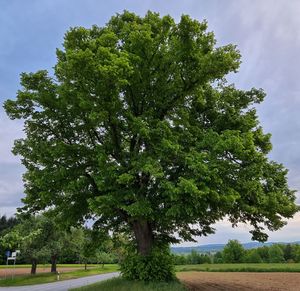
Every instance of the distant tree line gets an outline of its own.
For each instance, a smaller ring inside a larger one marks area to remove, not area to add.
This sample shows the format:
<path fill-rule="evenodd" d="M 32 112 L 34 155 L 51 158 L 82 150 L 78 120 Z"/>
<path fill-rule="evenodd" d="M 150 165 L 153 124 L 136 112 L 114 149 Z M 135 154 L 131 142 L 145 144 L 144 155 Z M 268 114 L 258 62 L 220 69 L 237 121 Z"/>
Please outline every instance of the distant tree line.
<path fill-rule="evenodd" d="M 18 223 L 18 219 L 14 217 L 9 217 L 8 219 L 6 215 L 0 215 L 0 238 L 4 236 L 7 233 Z M 1 244 L 0 245 L 0 264 L 4 264 L 4 263 L 6 260 L 5 254 L 5 250 Z"/>
<path fill-rule="evenodd" d="M 5 252 L 8 251 L 12 252 L 16 250 L 20 250 L 20 254 L 17 258 L 17 264 L 26 263 L 31 264 L 31 273 L 35 275 L 38 264 L 42 264 L 51 263 L 51 272 L 56 272 L 56 267 L 57 263 L 81 263 L 86 265 L 89 263 L 103 264 L 108 263 L 117 263 L 122 255 L 122 246 L 120 243 L 120 238 L 112 238 L 108 236 L 100 237 L 100 233 L 91 229 L 82 227 L 65 229 L 61 228 L 55 221 L 44 215 L 40 215 L 21 219 L 1 217 L 0 246 L 0 264 L 6 264 L 6 259 Z"/>
<path fill-rule="evenodd" d="M 268 246 L 264 246 L 252 249 L 245 249 L 239 241 L 235 240 L 230 240 L 224 248 L 223 250 L 215 253 L 200 253 L 194 250 L 192 250 L 190 254 L 174 255 L 174 260 L 177 265 L 192 264 L 215 263 L 287 263 L 300 262 L 300 244 L 275 244 Z"/>

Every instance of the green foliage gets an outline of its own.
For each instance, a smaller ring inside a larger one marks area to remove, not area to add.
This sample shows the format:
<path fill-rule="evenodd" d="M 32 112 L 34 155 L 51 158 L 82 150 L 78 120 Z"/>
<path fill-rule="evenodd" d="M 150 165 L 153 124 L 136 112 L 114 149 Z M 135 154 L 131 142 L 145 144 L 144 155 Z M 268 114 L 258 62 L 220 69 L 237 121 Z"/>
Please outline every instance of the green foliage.
<path fill-rule="evenodd" d="M 0 236 L 1 236 L 6 232 L 13 227 L 18 223 L 18 219 L 15 217 L 11 217 L 7 218 L 4 214 L 3 216 L 0 216 Z"/>
<path fill-rule="evenodd" d="M 207 254 L 198 253 L 197 251 L 193 250 L 192 250 L 190 254 L 186 255 L 173 255 L 173 257 L 175 265 L 194 264 L 200 264 L 211 263 L 212 261 L 212 256 Z"/>
<path fill-rule="evenodd" d="M 55 81 L 44 71 L 21 74 L 22 89 L 18 92 L 16 101 L 6 100 L 5 110 L 11 119 L 24 118 L 26 137 L 15 142 L 14 153 L 23 156 L 22 160 L 28 171 L 24 176 L 26 191 L 24 211 L 38 211 L 51 205 L 65 223 L 74 223 L 82 219 L 92 212 L 100 215 L 99 223 L 108 230 L 123 226 L 124 222 L 142 217 L 147 220 L 155 231 L 167 240 L 172 241 L 175 230 L 184 240 L 190 240 L 192 235 L 208 234 L 212 232 L 211 224 L 227 215 L 234 224 L 240 221 L 249 223 L 254 227 L 253 236 L 261 240 L 267 239 L 258 225 L 263 223 L 273 231 L 285 225 L 280 217 L 292 217 L 296 210 L 294 192 L 288 189 L 285 170 L 281 165 L 268 161 L 266 156 L 271 148 L 270 135 L 265 135 L 259 125 L 253 104 L 261 102 L 265 96 L 261 90 L 253 89 L 245 92 L 223 82 L 226 74 L 237 70 L 240 62 L 240 55 L 234 46 L 215 47 L 214 33 L 206 32 L 207 24 L 183 15 L 177 25 L 170 16 L 161 17 L 149 11 L 144 18 L 128 12 L 112 17 L 106 27 L 74 28 L 66 33 L 62 50 L 57 50 L 58 61 L 55 67 Z M 197 228 L 191 230 L 190 224 L 199 224 Z"/>
<path fill-rule="evenodd" d="M 213 258 L 213 263 L 219 264 L 217 263 L 223 263 L 223 259 L 222 252 L 220 252 L 220 251 L 216 253 Z"/>
<path fill-rule="evenodd" d="M 298 209 L 295 203 L 295 193 L 287 187 L 287 170 L 280 164 L 268 160 L 268 154 L 271 149 L 270 135 L 264 133 L 259 123 L 254 106 L 263 101 L 265 95 L 262 90 L 254 88 L 244 91 L 226 83 L 226 74 L 238 71 L 240 60 L 239 51 L 232 45 L 217 47 L 213 32 L 207 32 L 207 23 L 194 20 L 184 14 L 177 24 L 170 16 L 160 17 L 157 13 L 149 12 L 143 17 L 125 11 L 111 18 L 106 27 L 72 28 L 66 33 L 62 49 L 57 49 L 57 62 L 52 78 L 46 70 L 21 74 L 21 88 L 18 92 L 16 100 L 6 100 L 4 107 L 10 119 L 23 119 L 26 136 L 15 142 L 14 153 L 22 157 L 22 162 L 27 169 L 24 175 L 25 193 L 23 212 L 37 212 L 51 207 L 53 215 L 66 225 L 76 225 L 93 216 L 100 230 L 125 233 L 134 238 L 139 252 L 148 255 L 155 242 L 174 243 L 180 240 L 191 241 L 195 235 L 206 235 L 214 232 L 213 224 L 227 216 L 233 225 L 243 222 L 251 225 L 253 238 L 262 241 L 267 239 L 264 229 L 277 230 L 285 225 L 285 218 L 291 218 Z"/>
<path fill-rule="evenodd" d="M 263 262 L 267 263 L 265 262 L 269 262 L 269 247 L 265 246 L 261 247 L 260 246 L 257 250 L 258 254 L 259 254 L 263 261 Z"/>
<path fill-rule="evenodd" d="M 174 254 L 173 256 L 173 260 L 175 265 L 183 265 L 187 264 L 187 260 L 186 255 L 182 255 Z"/>
<path fill-rule="evenodd" d="M 236 240 L 229 240 L 229 241 L 225 247 L 224 248 L 222 253 L 223 261 L 226 263 L 239 263 L 243 262 L 245 251 L 242 245 Z"/>
<path fill-rule="evenodd" d="M 275 244 L 268 246 L 264 246 L 253 249 L 243 250 L 240 243 L 236 241 L 229 241 L 227 245 L 224 250 L 213 255 L 213 263 L 224 263 L 222 262 L 230 263 L 237 263 L 238 258 L 240 258 L 239 262 L 254 263 L 280 263 L 285 262 L 287 263 L 300 262 L 300 244 Z M 185 264 L 189 264 L 189 262 L 185 260 Z"/>
<path fill-rule="evenodd" d="M 211 261 L 210 257 L 209 256 L 205 254 L 201 254 L 194 250 L 193 249 L 189 255 L 188 254 L 186 260 L 188 264 L 197 264 L 210 263 Z"/>
<path fill-rule="evenodd" d="M 292 256 L 292 260 L 293 258 L 294 262 L 298 262 L 299 264 L 300 260 L 300 245 L 296 244 L 298 245 L 293 245 Z"/>
<path fill-rule="evenodd" d="M 176 266 L 176 272 L 187 271 L 198 271 L 219 272 L 300 272 L 300 264 L 290 263 L 289 264 L 283 263 L 255 263 L 257 264 L 251 263 L 236 263 L 232 264 L 206 264 L 190 265 Z"/>
<path fill-rule="evenodd" d="M 287 261 L 293 260 L 293 248 L 291 244 L 286 244 L 288 245 L 283 245 L 282 247 L 284 254 L 284 260 Z"/>
<path fill-rule="evenodd" d="M 113 253 L 113 247 L 112 242 L 107 236 L 103 236 L 103 234 L 91 229 L 85 228 L 71 228 L 71 233 L 70 231 L 69 238 L 70 242 L 68 246 L 71 252 L 73 252 L 79 261 L 85 264 L 92 263 L 102 263 L 100 264 L 109 263 L 114 263 L 117 261 L 116 257 Z"/>
<path fill-rule="evenodd" d="M 262 263 L 263 261 L 257 249 L 250 249 L 252 250 L 247 250 L 244 257 L 244 262 L 251 263 Z"/>
<path fill-rule="evenodd" d="M 121 264 L 121 271 L 122 275 L 125 279 L 147 281 L 171 281 L 175 279 L 175 274 L 173 264 L 173 259 L 169 251 L 165 248 L 153 248 L 151 254 L 143 256 L 133 251 L 130 252 Z"/>
<path fill-rule="evenodd" d="M 273 244 L 275 245 L 270 246 L 268 251 L 269 255 L 269 262 L 272 263 L 279 263 L 284 262 L 284 254 L 282 250 L 279 245 Z"/>
<path fill-rule="evenodd" d="M 18 219 L 15 217 L 11 217 L 7 218 L 4 214 L 3 216 L 0 216 L 0 264 L 4 264 L 6 260 L 5 253 L 5 251 L 9 248 L 7 245 L 3 245 L 2 242 L 2 237 L 7 233 L 18 223 Z"/>

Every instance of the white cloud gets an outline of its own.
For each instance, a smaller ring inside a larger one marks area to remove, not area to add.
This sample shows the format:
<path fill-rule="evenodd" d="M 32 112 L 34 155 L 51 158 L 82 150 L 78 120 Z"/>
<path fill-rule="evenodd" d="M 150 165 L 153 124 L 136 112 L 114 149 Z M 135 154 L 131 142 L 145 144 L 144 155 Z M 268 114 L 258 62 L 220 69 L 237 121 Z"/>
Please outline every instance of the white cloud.
<path fill-rule="evenodd" d="M 225 219 L 215 224 L 216 233 L 205 237 L 198 237 L 196 243 L 190 243 L 186 242 L 181 244 L 180 246 L 193 246 L 207 244 L 212 244 L 227 243 L 228 240 L 232 239 L 236 239 L 243 243 L 251 241 L 251 235 L 249 232 L 251 229 L 251 227 L 245 224 L 239 224 L 238 227 L 232 228 L 231 224 Z M 287 225 L 281 229 L 275 232 L 266 231 L 269 236 L 268 241 L 277 242 L 287 242 L 300 241 L 299 233 L 300 217 L 300 213 L 297 213 L 294 218 L 289 220 Z"/>
<path fill-rule="evenodd" d="M 10 120 L 6 115 L 3 109 L 1 107 L 0 112 L 0 164 L 4 164 L 11 163 L 15 164 L 20 162 L 20 158 L 13 155 L 11 151 L 14 143 L 14 140 L 18 138 L 22 138 L 24 135 L 23 131 L 22 133 L 23 122 L 22 122 L 18 120 Z"/>
<path fill-rule="evenodd" d="M 23 191 L 22 174 L 24 171 L 24 167 L 21 165 L 19 157 L 15 157 L 11 152 L 14 140 L 23 136 L 22 127 L 22 122 L 14 120 L 14 121 L 9 120 L 2 109 L 0 111 L 0 215 L 6 214 L 6 215 L 10 216 L 15 213 L 16 207 L 22 205 L 20 200 L 23 195 Z"/>

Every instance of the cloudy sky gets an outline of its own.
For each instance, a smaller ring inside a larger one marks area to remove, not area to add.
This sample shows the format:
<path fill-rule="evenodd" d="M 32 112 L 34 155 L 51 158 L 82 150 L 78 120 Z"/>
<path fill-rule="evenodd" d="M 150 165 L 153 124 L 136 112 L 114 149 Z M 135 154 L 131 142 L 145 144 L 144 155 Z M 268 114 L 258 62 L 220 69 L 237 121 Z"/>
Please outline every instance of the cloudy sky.
<path fill-rule="evenodd" d="M 169 14 L 178 20 L 182 14 L 188 14 L 195 19 L 208 21 L 209 30 L 214 31 L 219 45 L 231 43 L 236 44 L 241 52 L 243 62 L 238 74 L 229 76 L 229 80 L 241 88 L 246 89 L 253 87 L 263 88 L 267 94 L 265 102 L 258 107 L 259 116 L 265 131 L 272 133 L 273 150 L 270 158 L 282 163 L 289 169 L 289 186 L 294 189 L 300 189 L 300 48 L 300 1 L 294 0 L 243 0 L 213 0 L 209 1 L 201 0 L 167 0 L 163 1 L 113 0 L 108 1 L 94 0 L 0 0 L 0 103 L 9 98 L 15 98 L 15 94 L 19 87 L 19 73 L 24 72 L 33 72 L 40 69 L 52 70 L 56 60 L 55 49 L 61 45 L 65 31 L 74 26 L 82 26 L 89 27 L 94 24 L 101 26 L 105 24 L 112 15 L 125 9 L 144 15 L 148 9 L 158 12 L 162 15 Z M 18 157 L 14 157 L 10 152 L 14 139 L 22 136 L 22 122 L 8 120 L 1 105 L 0 110 L 0 214 L 12 215 L 21 204 L 20 200 L 23 195 L 22 174 L 24 170 Z M 250 240 L 247 226 L 242 225 L 233 230 L 225 220 L 216 225 L 217 233 L 206 238 L 199 238 L 197 243 L 224 243 L 230 238 L 236 238 L 243 242 Z M 270 234 L 270 241 L 291 241 L 300 240 L 300 215 L 296 215 L 283 230 Z"/>

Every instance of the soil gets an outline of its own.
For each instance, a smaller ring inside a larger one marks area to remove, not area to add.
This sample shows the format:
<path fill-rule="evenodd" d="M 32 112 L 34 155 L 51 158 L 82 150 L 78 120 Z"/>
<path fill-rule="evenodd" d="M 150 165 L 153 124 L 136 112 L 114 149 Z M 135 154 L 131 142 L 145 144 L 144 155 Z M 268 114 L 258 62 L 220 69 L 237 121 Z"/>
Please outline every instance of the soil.
<path fill-rule="evenodd" d="M 197 290 L 206 291 L 247 291 L 252 290 L 259 291 L 300 291 L 300 273 L 285 273 L 281 272 L 271 273 L 258 273 L 250 272 L 252 273 L 241 272 L 237 273 L 229 272 L 181 272 L 176 275 L 189 289 L 193 291 Z"/>
<path fill-rule="evenodd" d="M 11 276 L 12 274 L 17 275 L 23 275 L 30 274 L 31 268 L 14 268 L 16 269 L 10 268 L 0 268 L 0 278 L 2 278 L 6 276 Z M 79 267 L 57 267 L 57 271 L 60 272 L 60 273 L 79 269 Z M 37 270 L 37 274 L 40 273 L 50 273 L 51 270 L 49 265 L 49 267 L 38 267 Z"/>

